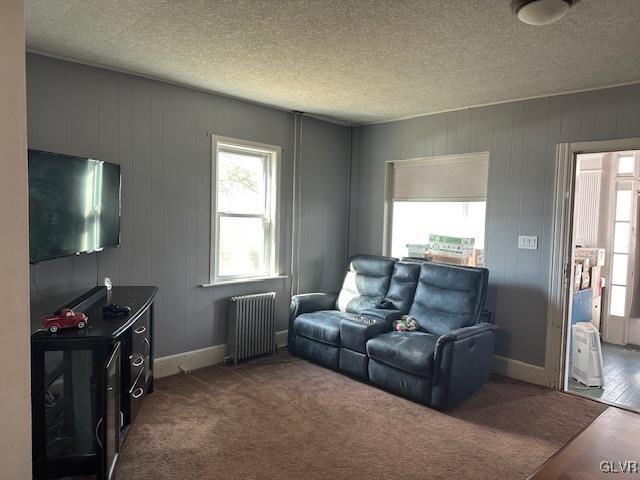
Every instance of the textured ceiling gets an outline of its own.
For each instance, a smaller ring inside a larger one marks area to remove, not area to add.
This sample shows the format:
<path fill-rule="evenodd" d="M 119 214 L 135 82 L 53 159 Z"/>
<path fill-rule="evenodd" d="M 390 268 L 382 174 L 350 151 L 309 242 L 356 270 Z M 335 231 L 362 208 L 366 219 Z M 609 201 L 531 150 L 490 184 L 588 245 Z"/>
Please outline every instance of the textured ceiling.
<path fill-rule="evenodd" d="M 559 22 L 539 28 L 523 24 L 510 12 L 509 0 L 41 0 L 26 0 L 27 48 L 33 51 L 136 73 L 283 108 L 299 110 L 356 123 L 375 122 L 469 106 L 640 81 L 640 0 L 582 0 Z"/>

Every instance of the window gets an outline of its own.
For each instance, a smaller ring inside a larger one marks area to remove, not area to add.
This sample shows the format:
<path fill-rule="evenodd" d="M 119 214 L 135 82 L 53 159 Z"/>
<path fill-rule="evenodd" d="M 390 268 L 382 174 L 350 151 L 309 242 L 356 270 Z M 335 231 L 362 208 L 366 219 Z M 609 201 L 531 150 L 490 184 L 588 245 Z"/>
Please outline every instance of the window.
<path fill-rule="evenodd" d="M 609 306 L 609 315 L 616 316 L 624 317 L 627 309 L 627 291 L 630 251 L 629 247 L 631 230 L 633 193 L 633 182 L 625 180 L 623 181 L 617 180 L 616 185 L 615 212 L 613 234 L 612 265 L 611 272 L 611 294 Z"/>
<path fill-rule="evenodd" d="M 212 195 L 213 228 L 212 263 L 212 283 L 271 276 L 277 275 L 276 243 L 277 239 L 277 169 L 281 148 L 272 146 L 219 137 L 213 137 L 213 150 L 215 157 L 213 163 L 213 184 L 215 189 Z"/>
<path fill-rule="evenodd" d="M 618 175 L 633 175 L 635 168 L 635 154 L 619 154 L 618 159 L 618 164 L 617 171 Z"/>
<path fill-rule="evenodd" d="M 466 264 L 473 263 L 477 265 L 483 265 L 482 252 L 484 245 L 484 236 L 486 201 L 462 202 L 418 201 L 413 202 L 393 201 L 392 249 L 390 254 L 398 258 L 408 256 L 424 256 L 425 252 L 431 250 L 433 256 L 436 245 L 432 245 L 437 237 L 445 236 L 451 239 L 447 245 L 439 245 L 437 249 L 442 252 L 435 255 L 435 259 L 454 261 L 457 256 L 466 256 L 460 260 Z M 460 250 L 456 245 L 454 239 L 470 239 L 474 241 L 463 244 L 460 240 Z"/>
<path fill-rule="evenodd" d="M 484 264 L 484 240 L 488 167 L 488 153 L 418 159 L 407 161 L 392 162 L 387 174 L 392 176 L 387 223 L 386 252 L 396 257 L 425 257 L 436 262 L 450 263 L 480 266 Z"/>

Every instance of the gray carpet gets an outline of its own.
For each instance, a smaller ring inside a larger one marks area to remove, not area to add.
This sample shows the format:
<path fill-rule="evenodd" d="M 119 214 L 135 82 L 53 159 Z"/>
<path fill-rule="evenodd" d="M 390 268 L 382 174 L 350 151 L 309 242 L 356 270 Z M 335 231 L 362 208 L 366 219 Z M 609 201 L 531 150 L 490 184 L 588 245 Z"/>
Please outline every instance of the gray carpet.
<path fill-rule="evenodd" d="M 447 414 L 433 410 L 308 362 L 280 353 L 274 357 L 250 362 L 237 367 L 215 366 L 191 373 L 157 380 L 155 393 L 147 398 L 129 435 L 118 468 L 118 480 L 281 479 L 440 479 L 524 479 L 605 409 L 604 405 L 556 391 L 496 376 L 462 406 Z"/>

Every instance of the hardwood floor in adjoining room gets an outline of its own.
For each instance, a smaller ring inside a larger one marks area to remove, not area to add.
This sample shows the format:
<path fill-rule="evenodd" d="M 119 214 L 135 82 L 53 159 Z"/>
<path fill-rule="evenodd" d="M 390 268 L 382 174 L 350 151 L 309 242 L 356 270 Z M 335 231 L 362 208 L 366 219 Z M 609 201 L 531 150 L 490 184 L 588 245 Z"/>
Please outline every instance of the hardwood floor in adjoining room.
<path fill-rule="evenodd" d="M 539 469 L 530 479 L 535 480 L 556 480 L 610 478 L 612 474 L 619 474 L 626 479 L 638 475 L 638 445 L 640 441 L 640 415 L 635 413 L 611 407 L 599 417 Z"/>
<path fill-rule="evenodd" d="M 154 393 L 147 398 L 127 438 L 117 471 L 119 480 L 180 480 L 234 478 L 274 479 L 381 479 L 398 478 L 515 479 L 527 477 L 607 408 L 595 402 L 542 387 L 495 376 L 463 405 L 448 414 L 436 411 L 282 352 L 271 358 L 260 359 L 235 367 L 217 366 L 158 380 Z"/>
<path fill-rule="evenodd" d="M 595 387 L 588 387 L 581 384 L 571 377 L 571 371 L 569 377 L 568 391 L 625 407 L 633 410 L 640 411 L 640 348 L 629 345 L 625 346 L 616 345 L 603 342 L 602 347 L 605 385 L 601 388 Z"/>

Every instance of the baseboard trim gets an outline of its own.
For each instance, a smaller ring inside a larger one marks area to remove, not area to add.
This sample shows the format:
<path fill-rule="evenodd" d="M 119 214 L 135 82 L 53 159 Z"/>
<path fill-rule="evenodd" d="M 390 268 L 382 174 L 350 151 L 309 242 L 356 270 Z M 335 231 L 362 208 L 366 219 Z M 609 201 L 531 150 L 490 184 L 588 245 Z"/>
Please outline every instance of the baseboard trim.
<path fill-rule="evenodd" d="M 187 373 L 193 370 L 217 364 L 223 363 L 226 355 L 226 343 L 205 348 L 162 357 L 160 357 L 154 360 L 154 378 L 160 378 L 182 373 Z M 287 330 L 276 332 L 276 342 L 279 349 L 287 345 Z"/>
<path fill-rule="evenodd" d="M 517 360 L 497 355 L 494 355 L 494 359 L 493 372 L 505 376 L 530 383 L 541 385 L 544 385 L 544 368 Z"/>
<path fill-rule="evenodd" d="M 154 378 L 160 378 L 186 372 L 213 365 L 223 363 L 226 355 L 226 343 L 201 349 L 157 358 L 154 362 Z M 493 372 L 505 376 L 527 382 L 542 385 L 544 384 L 544 368 L 517 360 L 505 357 L 494 355 Z M 286 347 L 288 338 L 288 330 L 276 331 L 276 342 L 279 348 Z"/>

